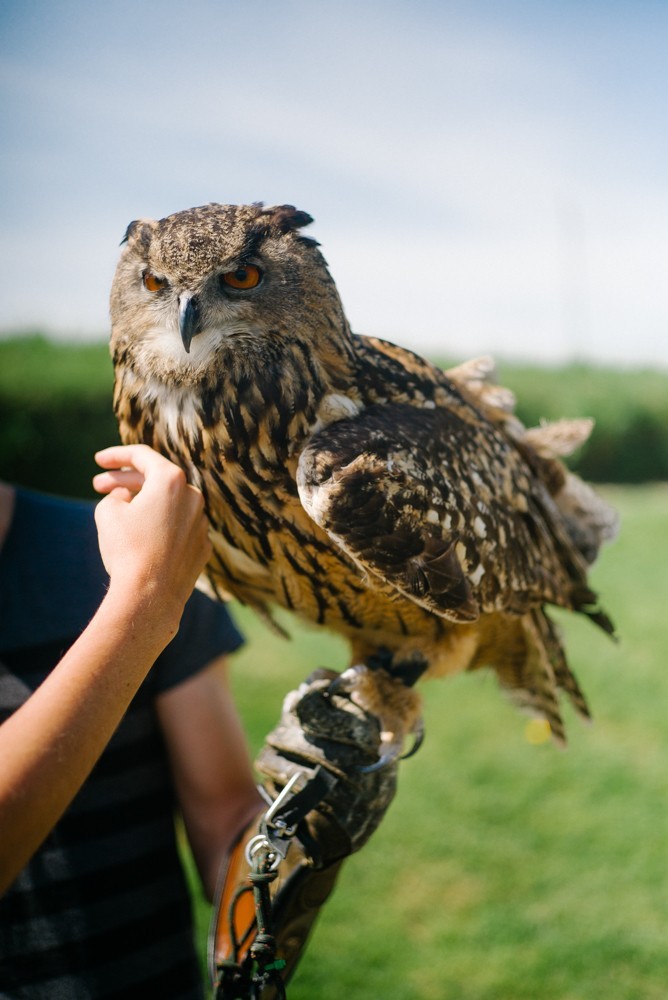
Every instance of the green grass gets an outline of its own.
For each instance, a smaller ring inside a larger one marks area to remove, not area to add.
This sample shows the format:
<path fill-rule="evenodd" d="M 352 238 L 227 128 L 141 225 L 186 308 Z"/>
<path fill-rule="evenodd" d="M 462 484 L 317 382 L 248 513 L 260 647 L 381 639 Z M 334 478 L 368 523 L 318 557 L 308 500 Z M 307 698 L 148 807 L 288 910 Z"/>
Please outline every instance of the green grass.
<path fill-rule="evenodd" d="M 289 992 L 290 1000 L 377 1000 L 664 1000 L 668 973 L 668 894 L 665 889 L 668 833 L 668 757 L 665 716 L 668 699 L 668 486 L 607 489 L 622 514 L 622 537 L 603 554 L 593 578 L 619 628 L 620 644 L 613 645 L 587 622 L 562 616 L 571 662 L 589 698 L 596 722 L 585 728 L 568 712 L 570 748 L 564 753 L 549 745 L 531 746 L 525 738 L 525 720 L 503 700 L 492 678 L 481 674 L 423 685 L 428 740 L 415 758 L 402 764 L 399 792 L 379 831 L 361 853 L 347 860 L 336 893 L 328 903 Z M 107 344 L 57 344 L 40 337 L 0 340 L 0 474 L 28 485 L 70 495 L 91 495 L 92 451 L 117 439 L 110 403 L 112 374 Z M 520 412 L 530 424 L 542 417 L 596 415 L 597 428 L 584 456 L 589 475 L 639 481 L 668 478 L 668 377 L 665 372 L 625 372 L 574 365 L 556 370 L 501 366 L 501 381 L 517 392 Z M 334 638 L 289 624 L 296 641 L 286 645 L 240 608 L 238 616 L 250 640 L 233 667 L 235 694 L 254 752 L 277 719 L 283 695 L 317 665 L 345 667 L 346 647 Z M 197 895 L 196 908 L 203 945 L 209 910 Z"/>
<path fill-rule="evenodd" d="M 587 622 L 562 615 L 572 664 L 591 702 L 596 724 L 584 727 L 567 711 L 570 746 L 564 753 L 550 744 L 533 746 L 525 738 L 526 720 L 504 701 L 491 676 L 472 675 L 422 686 L 428 739 L 416 757 L 401 764 L 399 792 L 379 831 L 361 852 L 346 861 L 337 891 L 327 904 L 288 994 L 291 1000 L 378 998 L 401 1000 L 661 1000 L 666 997 L 668 896 L 665 889 L 668 834 L 668 751 L 666 733 L 668 626 L 668 486 L 610 489 L 605 492 L 622 513 L 621 538 L 605 551 L 592 576 L 617 624 L 621 641 L 616 646 Z M 235 693 L 254 751 L 275 722 L 283 694 L 316 665 L 345 665 L 344 645 L 322 634 L 294 628 L 295 642 L 286 646 L 240 609 L 239 617 L 250 639 L 234 666 Z M 198 899 L 200 926 L 206 926 L 208 908 Z"/>

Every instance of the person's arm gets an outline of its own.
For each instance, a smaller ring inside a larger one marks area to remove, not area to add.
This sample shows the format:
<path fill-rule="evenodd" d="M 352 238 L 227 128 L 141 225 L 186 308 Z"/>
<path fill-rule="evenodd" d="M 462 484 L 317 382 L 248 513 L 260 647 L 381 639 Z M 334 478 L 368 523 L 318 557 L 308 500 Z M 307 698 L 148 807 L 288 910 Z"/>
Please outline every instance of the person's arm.
<path fill-rule="evenodd" d="M 97 454 L 98 464 L 110 470 L 95 477 L 96 490 L 109 494 L 95 508 L 101 554 L 110 577 L 109 589 L 93 620 L 35 693 L 0 728 L 0 894 L 7 888 L 51 830 L 89 774 L 154 661 L 176 633 L 185 603 L 211 551 L 201 494 L 186 483 L 184 473 L 146 446 L 115 446 Z"/>
<path fill-rule="evenodd" d="M 245 737 L 229 688 L 225 657 L 220 657 L 205 670 L 157 697 L 157 710 L 170 758 L 177 794 L 189 841 L 206 895 L 212 900 L 221 864 L 237 835 L 265 805 L 256 788 Z"/>

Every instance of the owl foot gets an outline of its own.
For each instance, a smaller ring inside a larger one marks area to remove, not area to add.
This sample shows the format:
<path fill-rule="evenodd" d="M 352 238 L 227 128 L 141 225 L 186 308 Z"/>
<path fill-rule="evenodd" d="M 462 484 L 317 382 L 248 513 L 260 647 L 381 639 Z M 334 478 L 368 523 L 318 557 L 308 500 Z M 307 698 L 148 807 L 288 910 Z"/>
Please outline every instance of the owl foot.
<path fill-rule="evenodd" d="M 401 680 L 388 672 L 385 666 L 359 664 L 349 668 L 333 679 L 324 693 L 330 698 L 345 697 L 364 711 L 378 719 L 381 727 L 378 761 L 360 767 L 361 773 L 371 773 L 399 760 L 413 756 L 421 746 L 425 735 L 424 724 L 420 711 L 420 699 L 416 692 Z M 404 753 L 405 740 L 413 737 L 413 746 Z"/>

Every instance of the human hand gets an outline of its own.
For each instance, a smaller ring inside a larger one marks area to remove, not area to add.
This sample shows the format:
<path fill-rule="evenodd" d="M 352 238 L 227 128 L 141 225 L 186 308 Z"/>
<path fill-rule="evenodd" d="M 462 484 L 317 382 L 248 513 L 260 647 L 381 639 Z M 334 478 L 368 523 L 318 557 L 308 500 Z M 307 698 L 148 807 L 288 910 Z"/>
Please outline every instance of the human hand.
<path fill-rule="evenodd" d="M 106 471 L 95 476 L 92 483 L 97 491 L 106 495 L 96 508 L 95 516 L 102 559 L 110 577 L 110 591 L 116 588 L 129 602 L 139 597 L 148 598 L 168 615 L 175 613 L 179 617 L 200 573 L 211 553 L 203 497 L 195 487 L 189 485 L 182 470 L 146 445 L 112 446 L 97 453 L 95 459 Z"/>

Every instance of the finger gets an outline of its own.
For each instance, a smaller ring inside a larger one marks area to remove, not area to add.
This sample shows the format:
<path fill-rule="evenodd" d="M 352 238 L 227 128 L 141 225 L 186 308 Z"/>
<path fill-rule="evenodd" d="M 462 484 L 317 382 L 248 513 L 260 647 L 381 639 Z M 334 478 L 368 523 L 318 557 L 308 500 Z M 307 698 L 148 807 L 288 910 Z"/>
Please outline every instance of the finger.
<path fill-rule="evenodd" d="M 185 473 L 172 462 L 148 446 L 139 444 L 113 446 L 96 453 L 96 461 L 106 469 L 127 471 L 131 469 L 143 476 L 142 490 L 152 496 L 157 491 L 165 491 L 169 494 L 174 490 L 180 491 L 186 484 Z"/>
<path fill-rule="evenodd" d="M 124 470 L 112 470 L 98 474 L 93 479 L 93 486 L 96 491 L 100 493 L 109 493 L 117 487 L 123 487 L 135 494 L 140 491 L 144 483 L 144 475 L 132 469 Z"/>
<path fill-rule="evenodd" d="M 118 503 L 128 504 L 135 498 L 135 494 L 124 488 L 120 487 L 116 487 L 106 496 L 97 503 L 94 513 L 96 523 L 99 529 L 101 518 L 105 518 L 105 515 L 111 515 Z"/>
<path fill-rule="evenodd" d="M 98 465 L 106 469 L 114 469 L 131 467 L 144 473 L 150 468 L 161 467 L 171 464 L 168 460 L 148 446 L 141 444 L 134 445 L 115 445 L 99 451 L 95 453 L 95 459 Z"/>
<path fill-rule="evenodd" d="M 114 488 L 109 495 L 116 501 L 128 503 L 135 499 L 136 493 L 124 487 L 119 486 Z"/>
<path fill-rule="evenodd" d="M 136 493 L 141 489 L 144 482 L 144 478 L 143 474 L 133 469 L 124 469 L 120 470 L 110 470 L 96 475 L 93 480 L 93 484 L 99 492 L 109 492 L 114 488 L 118 486 L 124 487 Z"/>

